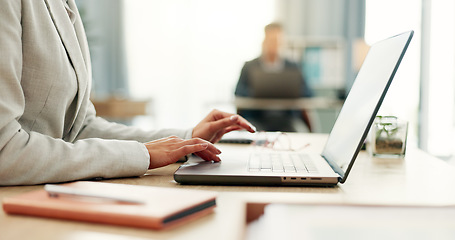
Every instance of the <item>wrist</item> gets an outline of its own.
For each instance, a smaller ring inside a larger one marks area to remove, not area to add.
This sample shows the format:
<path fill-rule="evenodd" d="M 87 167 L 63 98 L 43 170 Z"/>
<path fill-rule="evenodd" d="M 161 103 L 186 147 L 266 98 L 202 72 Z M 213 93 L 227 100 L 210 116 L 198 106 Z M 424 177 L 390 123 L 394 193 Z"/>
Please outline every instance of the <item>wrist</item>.
<path fill-rule="evenodd" d="M 141 145 L 144 147 L 142 147 L 144 154 L 144 155 L 147 160 L 149 164 L 148 165 L 148 169 L 150 169 L 150 154 L 146 145 L 144 144 Z"/>

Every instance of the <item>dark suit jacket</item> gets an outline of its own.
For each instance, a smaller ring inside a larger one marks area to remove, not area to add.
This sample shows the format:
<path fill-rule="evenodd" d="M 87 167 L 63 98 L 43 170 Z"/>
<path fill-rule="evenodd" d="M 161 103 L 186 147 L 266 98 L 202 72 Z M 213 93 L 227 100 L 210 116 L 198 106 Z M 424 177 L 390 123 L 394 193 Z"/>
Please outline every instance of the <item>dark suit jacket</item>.
<path fill-rule="evenodd" d="M 253 60 L 245 63 L 241 71 L 241 73 L 235 92 L 235 96 L 246 97 L 251 97 L 252 95 L 250 91 L 251 89 L 250 85 L 249 72 L 253 70 L 262 69 L 260 57 Z M 301 88 L 301 97 L 310 97 L 314 95 L 304 80 L 303 74 L 301 80 L 302 81 Z M 301 71 L 297 64 L 286 59 L 284 59 L 284 69 L 294 69 L 298 71 Z"/>
<path fill-rule="evenodd" d="M 250 71 L 262 69 L 261 62 L 261 58 L 257 58 L 251 61 L 246 62 L 241 71 L 240 77 L 235 90 L 235 95 L 241 97 L 252 97 L 251 91 L 250 78 Z M 258 124 L 261 124 L 259 122 L 268 116 L 271 111 L 259 110 L 239 110 L 238 113 L 247 119 Z M 275 116 L 279 115 L 281 119 L 292 118 L 301 118 L 301 114 L 300 111 L 294 111 L 289 110 L 285 111 L 273 111 Z M 309 97 L 313 96 L 313 93 L 304 80 L 303 76 L 302 74 L 301 83 L 301 97 Z M 294 69 L 300 72 L 300 68 L 297 64 L 286 59 L 284 59 L 284 66 L 283 70 L 288 69 Z M 260 130 L 281 130 L 279 129 L 274 129 L 264 126 L 264 129 Z"/>

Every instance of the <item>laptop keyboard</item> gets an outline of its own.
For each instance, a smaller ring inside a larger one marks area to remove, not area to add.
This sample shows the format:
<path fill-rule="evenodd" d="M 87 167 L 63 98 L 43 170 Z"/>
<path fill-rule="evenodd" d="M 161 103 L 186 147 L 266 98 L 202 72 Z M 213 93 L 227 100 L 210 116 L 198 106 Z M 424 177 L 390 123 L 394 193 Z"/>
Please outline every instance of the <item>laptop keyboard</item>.
<path fill-rule="evenodd" d="M 299 172 L 308 173 L 317 173 L 317 169 L 311 159 L 307 154 L 301 153 L 253 153 L 250 157 L 248 167 L 249 171 L 256 172 L 260 171 L 263 172 L 294 172 L 301 173 Z"/>

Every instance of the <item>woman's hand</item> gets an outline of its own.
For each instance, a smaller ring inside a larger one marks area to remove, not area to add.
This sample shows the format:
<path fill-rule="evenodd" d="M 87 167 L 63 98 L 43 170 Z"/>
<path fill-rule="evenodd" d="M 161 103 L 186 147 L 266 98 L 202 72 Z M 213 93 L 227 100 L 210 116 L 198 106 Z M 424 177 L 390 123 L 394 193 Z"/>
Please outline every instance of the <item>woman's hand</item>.
<path fill-rule="evenodd" d="M 214 110 L 209 113 L 209 115 L 200 122 L 193 130 L 192 137 L 204 139 L 212 143 L 216 143 L 221 139 L 223 135 L 231 131 L 244 129 L 252 133 L 256 131 L 255 127 L 250 123 L 239 115 L 222 112 L 223 111 Z"/>
<path fill-rule="evenodd" d="M 214 109 L 210 114 L 199 123 L 193 130 L 192 139 L 186 140 L 173 136 L 152 141 L 145 144 L 150 156 L 150 160 L 149 169 L 165 166 L 175 162 L 187 155 L 193 153 L 198 156 L 207 161 L 220 161 L 218 155 L 222 152 L 212 144 L 218 142 L 224 134 L 231 131 L 244 129 L 250 132 L 255 133 L 255 127 L 250 124 L 250 123 L 238 115 L 222 112 Z"/>
<path fill-rule="evenodd" d="M 217 155 L 221 153 L 213 144 L 205 140 L 198 138 L 193 138 L 188 140 L 184 140 L 175 136 L 164 138 L 149 142 L 145 144 L 150 156 L 150 160 L 149 169 L 161 167 L 174 163 L 183 157 L 189 154 L 194 153 L 203 159 L 209 161 L 220 161 L 220 159 Z"/>

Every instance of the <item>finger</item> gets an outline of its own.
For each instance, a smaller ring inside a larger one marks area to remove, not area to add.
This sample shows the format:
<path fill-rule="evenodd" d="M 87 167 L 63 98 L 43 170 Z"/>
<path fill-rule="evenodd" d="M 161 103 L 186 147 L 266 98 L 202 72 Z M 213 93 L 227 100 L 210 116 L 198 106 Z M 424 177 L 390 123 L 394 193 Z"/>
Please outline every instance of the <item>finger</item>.
<path fill-rule="evenodd" d="M 210 142 L 207 148 L 208 151 L 212 152 L 212 153 L 217 155 L 220 154 L 221 154 L 221 150 L 220 150 L 217 148 L 211 143 Z"/>
<path fill-rule="evenodd" d="M 231 126 L 227 128 L 223 131 L 225 131 L 224 134 L 234 131 L 241 130 L 242 130 L 244 129 L 239 126 Z"/>
<path fill-rule="evenodd" d="M 232 115 L 231 117 L 227 117 L 222 119 L 211 122 L 209 126 L 211 132 L 217 132 L 223 129 L 237 124 L 238 120 L 238 116 L 236 115 Z"/>
<path fill-rule="evenodd" d="M 236 124 L 240 126 L 243 128 L 252 133 L 256 132 L 256 127 L 249 122 L 245 119 L 242 117 L 238 115 L 233 115 L 230 117 L 231 121 L 238 123 Z"/>
<path fill-rule="evenodd" d="M 213 136 L 212 142 L 215 143 L 216 143 L 221 140 L 224 135 L 230 132 L 239 130 L 243 130 L 245 129 L 239 126 L 231 126 L 226 128 L 225 128 L 222 133 L 221 131 L 216 134 L 214 138 Z"/>
<path fill-rule="evenodd" d="M 242 126 L 245 129 L 253 133 L 254 132 L 256 132 L 256 127 L 242 117 L 236 114 L 228 113 L 214 109 L 208 117 L 211 118 L 216 121 L 226 118 L 229 118 L 234 122 L 238 121 L 238 125 Z"/>
<path fill-rule="evenodd" d="M 184 140 L 181 144 L 181 146 L 186 145 L 203 144 L 208 144 L 207 150 L 208 150 L 214 153 L 215 154 L 219 154 L 222 152 L 217 148 L 210 142 L 200 138 L 191 138 L 193 139 Z"/>
<path fill-rule="evenodd" d="M 238 130 L 242 130 L 244 129 L 239 126 L 229 126 L 221 131 L 217 132 L 213 138 L 212 138 L 211 142 L 216 143 L 221 140 L 221 139 L 225 134 L 230 132 L 233 131 Z"/>
<path fill-rule="evenodd" d="M 210 161 L 220 162 L 221 160 L 218 156 L 208 151 L 203 151 L 194 153 L 196 155 L 203 159 L 203 160 Z"/>
<path fill-rule="evenodd" d="M 174 151 L 171 152 L 173 158 L 175 158 L 179 159 L 184 156 L 188 155 L 192 153 L 199 152 L 206 150 L 208 146 L 208 143 L 203 143 L 201 144 L 185 145 L 181 147 L 180 147 Z"/>
<path fill-rule="evenodd" d="M 233 115 L 228 118 L 223 118 L 223 119 L 212 122 L 210 126 L 212 132 L 217 132 L 222 129 L 237 125 L 244 129 L 245 129 L 250 132 L 255 132 L 255 127 L 252 125 L 247 121 L 238 115 Z"/>

